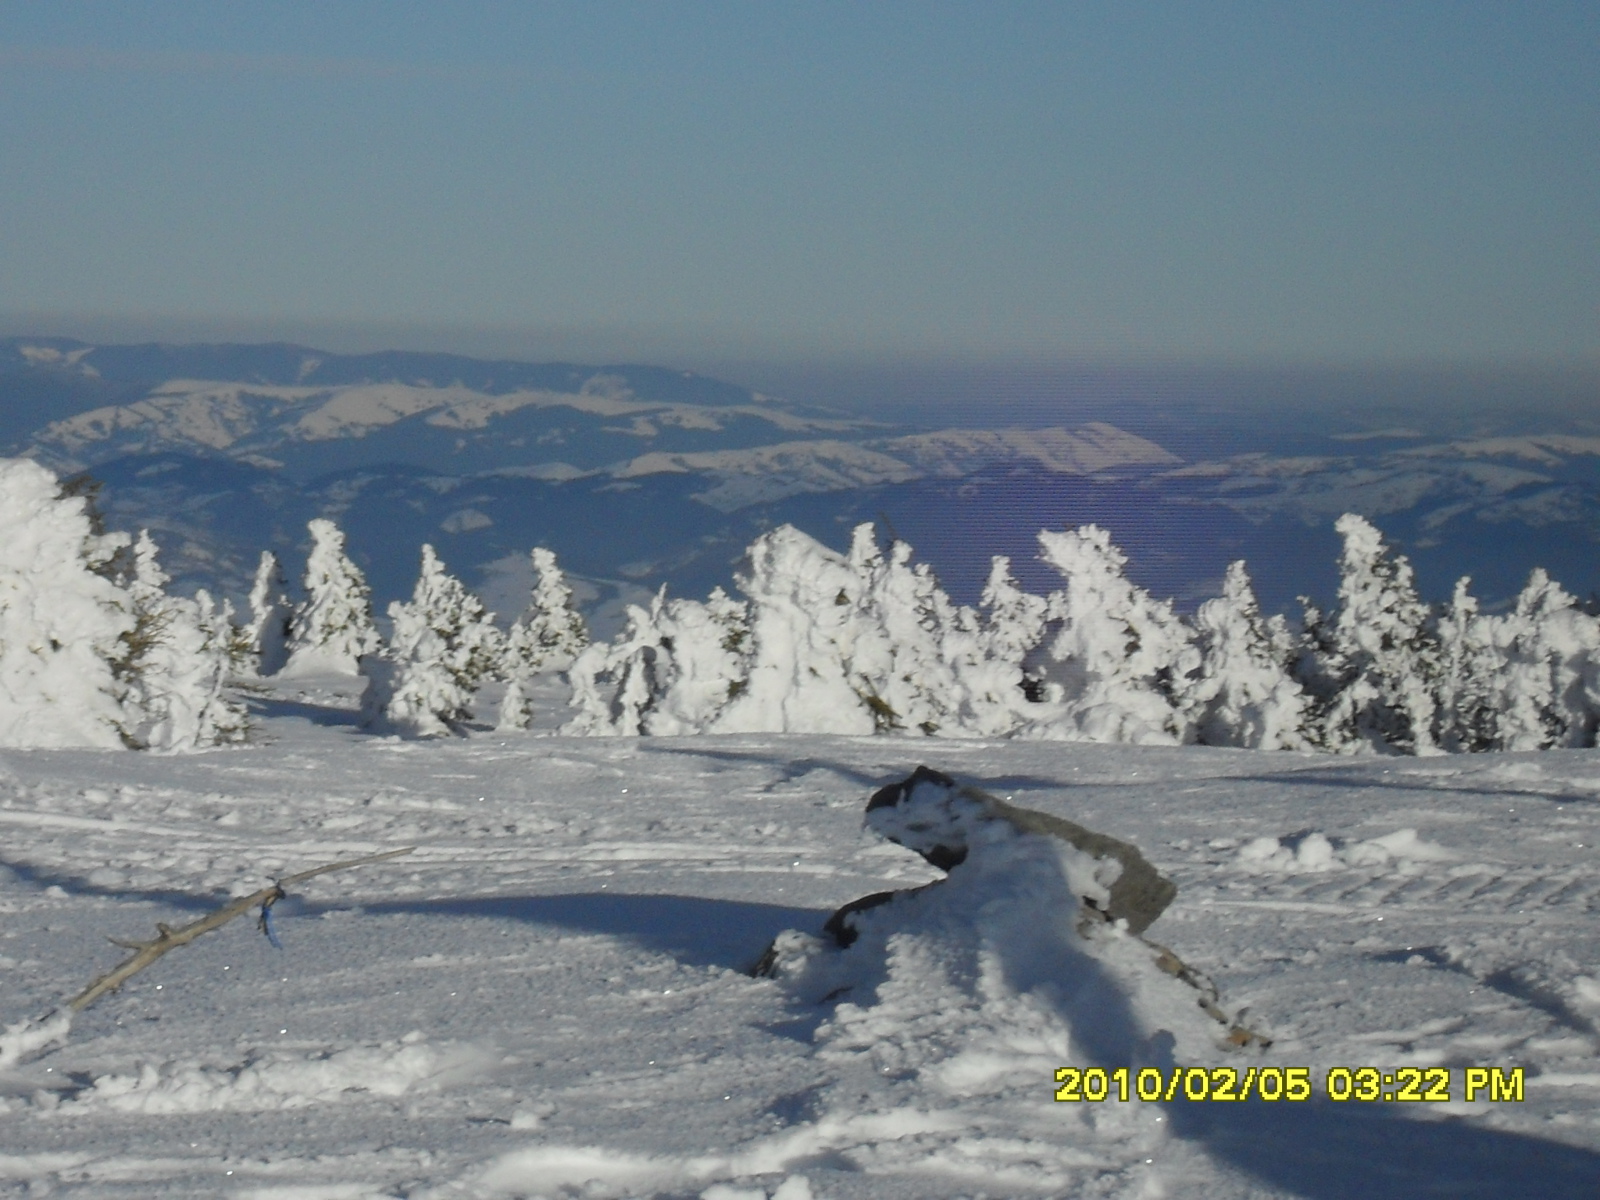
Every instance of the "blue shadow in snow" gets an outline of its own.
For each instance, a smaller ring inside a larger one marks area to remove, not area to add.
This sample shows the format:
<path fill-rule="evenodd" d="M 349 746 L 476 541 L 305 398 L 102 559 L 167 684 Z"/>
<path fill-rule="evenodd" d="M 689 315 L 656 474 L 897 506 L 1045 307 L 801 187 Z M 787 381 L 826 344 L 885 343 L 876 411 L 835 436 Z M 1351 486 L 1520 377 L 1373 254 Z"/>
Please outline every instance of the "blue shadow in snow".
<path fill-rule="evenodd" d="M 1315 1100 L 1305 1102 L 1177 1103 L 1165 1105 L 1177 1136 L 1199 1141 L 1210 1155 L 1277 1187 L 1314 1200 L 1413 1200 L 1418 1196 L 1591 1200 L 1600 1195 L 1600 1154 L 1555 1141 L 1487 1128 L 1476 1122 L 1453 1118 L 1416 1119 L 1395 1110 L 1415 1106 Z"/>
<path fill-rule="evenodd" d="M 788 928 L 819 935 L 830 911 L 768 904 L 672 895 L 614 893 L 607 892 L 552 895 L 473 897 L 424 901 L 399 901 L 362 905 L 364 912 L 497 918 L 618 937 L 650 951 L 667 954 L 688 965 L 724 967 L 743 971 L 755 964 L 775 936 Z"/>
<path fill-rule="evenodd" d="M 313 725 L 332 727 L 359 727 L 361 716 L 360 710 L 313 704 L 309 702 L 267 696 L 247 695 L 245 699 L 252 717 L 277 719 L 288 718 L 299 718 Z"/>

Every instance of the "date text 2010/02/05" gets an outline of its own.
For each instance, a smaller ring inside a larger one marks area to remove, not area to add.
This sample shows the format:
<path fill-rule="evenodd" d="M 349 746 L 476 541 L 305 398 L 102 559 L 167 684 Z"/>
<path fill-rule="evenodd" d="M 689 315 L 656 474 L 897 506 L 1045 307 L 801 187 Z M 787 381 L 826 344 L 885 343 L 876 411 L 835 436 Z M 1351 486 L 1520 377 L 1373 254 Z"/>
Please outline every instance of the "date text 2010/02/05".
<path fill-rule="evenodd" d="M 1055 1072 L 1057 1102 L 1160 1101 L 1309 1101 L 1315 1094 L 1310 1067 L 1144 1068 L 1140 1070 L 1062 1067 Z M 1322 1096 L 1333 1101 L 1448 1103 L 1455 1097 L 1451 1069 L 1404 1067 L 1389 1072 L 1373 1066 L 1329 1068 L 1324 1074 Z M 1524 1068 L 1464 1068 L 1461 1093 L 1466 1101 L 1517 1102 L 1524 1100 Z"/>

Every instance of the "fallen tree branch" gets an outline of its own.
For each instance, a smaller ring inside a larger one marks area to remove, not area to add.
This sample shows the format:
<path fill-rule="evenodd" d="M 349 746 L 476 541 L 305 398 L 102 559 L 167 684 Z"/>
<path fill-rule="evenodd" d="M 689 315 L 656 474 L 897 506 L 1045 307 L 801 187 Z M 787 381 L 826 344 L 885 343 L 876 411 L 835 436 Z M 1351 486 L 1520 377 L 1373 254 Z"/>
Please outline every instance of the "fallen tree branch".
<path fill-rule="evenodd" d="M 329 864 L 281 878 L 268 887 L 237 899 L 187 925 L 175 929 L 163 923 L 157 923 L 158 936 L 152 940 L 139 942 L 110 939 L 115 944 L 135 952 L 112 970 L 100 976 L 65 1004 L 73 1012 L 81 1011 L 107 992 L 117 990 L 125 981 L 152 964 L 168 952 L 224 925 L 257 905 L 262 907 L 263 929 L 269 929 L 268 915 L 273 904 L 286 896 L 285 887 L 327 873 L 386 860 L 411 853 L 416 847 L 405 848 Z"/>

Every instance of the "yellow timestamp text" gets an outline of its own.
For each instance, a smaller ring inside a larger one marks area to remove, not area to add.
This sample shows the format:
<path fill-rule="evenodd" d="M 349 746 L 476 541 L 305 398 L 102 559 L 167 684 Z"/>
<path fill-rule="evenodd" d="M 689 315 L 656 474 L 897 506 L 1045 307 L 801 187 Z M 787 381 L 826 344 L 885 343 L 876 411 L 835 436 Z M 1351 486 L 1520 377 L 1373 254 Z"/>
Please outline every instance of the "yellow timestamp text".
<path fill-rule="evenodd" d="M 1055 1072 L 1057 1102 L 1145 1101 L 1150 1102 L 1194 1101 L 1239 1102 L 1255 1099 L 1266 1101 L 1310 1101 L 1316 1093 L 1311 1067 L 1191 1067 L 1116 1069 L 1062 1067 Z M 1369 1066 L 1329 1068 L 1321 1074 L 1321 1095 L 1329 1101 L 1448 1103 L 1457 1096 L 1452 1069 L 1406 1067 L 1390 1070 Z M 1524 1098 L 1524 1068 L 1466 1068 L 1461 1071 L 1462 1096 L 1466 1101 L 1521 1102 Z"/>

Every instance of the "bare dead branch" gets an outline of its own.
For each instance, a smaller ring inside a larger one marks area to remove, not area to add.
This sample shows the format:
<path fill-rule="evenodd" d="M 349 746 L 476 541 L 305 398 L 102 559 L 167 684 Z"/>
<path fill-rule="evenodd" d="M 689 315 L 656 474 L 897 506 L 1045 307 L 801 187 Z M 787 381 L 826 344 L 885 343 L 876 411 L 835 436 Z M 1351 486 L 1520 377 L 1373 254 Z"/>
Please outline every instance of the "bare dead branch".
<path fill-rule="evenodd" d="M 270 886 L 236 899 L 189 924 L 175 929 L 163 923 L 157 923 L 158 937 L 142 942 L 110 939 L 114 944 L 136 952 L 111 970 L 100 976 L 66 1003 L 72 1012 L 81 1011 L 107 992 L 117 990 L 125 981 L 152 964 L 168 952 L 224 925 L 257 905 L 262 906 L 263 918 L 273 904 L 286 896 L 285 887 L 327 873 L 382 861 L 411 853 L 416 847 L 400 849 L 324 865 L 281 878 Z"/>

